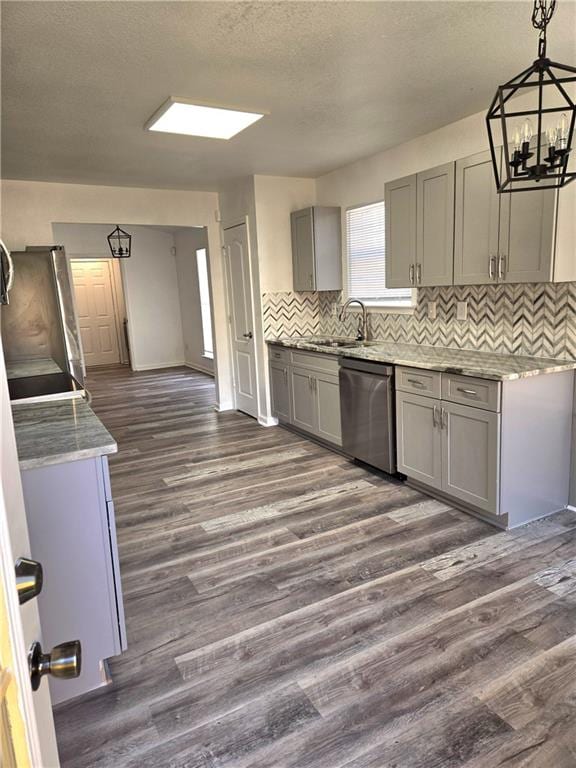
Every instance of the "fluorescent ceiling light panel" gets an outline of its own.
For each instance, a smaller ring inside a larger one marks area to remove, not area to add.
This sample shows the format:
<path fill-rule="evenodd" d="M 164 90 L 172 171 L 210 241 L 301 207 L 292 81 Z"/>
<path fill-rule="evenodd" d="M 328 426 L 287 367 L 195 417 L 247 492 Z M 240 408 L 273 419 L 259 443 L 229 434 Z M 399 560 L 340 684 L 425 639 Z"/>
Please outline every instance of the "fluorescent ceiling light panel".
<path fill-rule="evenodd" d="M 232 109 L 200 105 L 189 103 L 183 100 L 169 99 L 148 122 L 144 128 L 154 131 L 222 139 L 229 139 L 264 116 L 262 113 L 239 111 Z"/>

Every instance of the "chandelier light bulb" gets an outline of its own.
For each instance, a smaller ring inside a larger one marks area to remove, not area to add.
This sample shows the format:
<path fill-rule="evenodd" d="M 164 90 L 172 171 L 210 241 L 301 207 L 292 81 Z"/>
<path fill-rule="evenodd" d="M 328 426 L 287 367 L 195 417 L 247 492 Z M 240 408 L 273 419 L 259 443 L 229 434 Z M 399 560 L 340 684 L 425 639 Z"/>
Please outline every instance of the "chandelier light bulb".
<path fill-rule="evenodd" d="M 513 146 L 514 150 L 518 152 L 520 151 L 522 142 L 520 126 L 518 125 L 514 128 L 513 139 Z"/>
<path fill-rule="evenodd" d="M 569 128 L 569 124 L 568 117 L 566 113 L 562 113 L 556 131 L 558 140 L 559 148 L 565 149 L 567 145 L 568 136 Z"/>
<path fill-rule="evenodd" d="M 557 129 L 554 125 L 554 127 L 548 127 L 546 132 L 548 144 L 551 147 L 555 147 L 557 139 Z"/>
<path fill-rule="evenodd" d="M 532 138 L 533 134 L 533 129 L 531 120 L 528 118 L 526 118 L 522 125 L 521 134 L 523 143 L 527 143 L 529 144 Z"/>

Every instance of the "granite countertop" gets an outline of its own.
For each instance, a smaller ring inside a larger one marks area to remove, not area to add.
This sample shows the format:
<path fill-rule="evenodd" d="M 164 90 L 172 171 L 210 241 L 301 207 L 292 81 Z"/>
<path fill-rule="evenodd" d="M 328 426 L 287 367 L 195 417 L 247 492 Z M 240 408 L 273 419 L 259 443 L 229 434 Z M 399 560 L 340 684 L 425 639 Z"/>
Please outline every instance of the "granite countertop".
<path fill-rule="evenodd" d="M 51 401 L 39 403 L 13 403 L 12 408 L 20 469 L 28 469 L 100 456 L 117 452 L 116 442 L 83 398 Z"/>
<path fill-rule="evenodd" d="M 41 358 L 37 359 L 31 359 L 18 361 L 6 362 L 7 379 L 25 378 L 34 376 L 58 373 L 62 372 L 61 368 L 52 358 Z"/>
<path fill-rule="evenodd" d="M 455 373 L 500 381 L 524 378 L 536 375 L 567 371 L 576 369 L 576 361 L 523 356 L 470 350 L 384 342 L 364 342 L 358 347 L 328 347 L 317 345 L 316 341 L 333 337 L 318 337 L 294 337 L 271 340 L 267 343 L 293 348 L 391 364 Z"/>

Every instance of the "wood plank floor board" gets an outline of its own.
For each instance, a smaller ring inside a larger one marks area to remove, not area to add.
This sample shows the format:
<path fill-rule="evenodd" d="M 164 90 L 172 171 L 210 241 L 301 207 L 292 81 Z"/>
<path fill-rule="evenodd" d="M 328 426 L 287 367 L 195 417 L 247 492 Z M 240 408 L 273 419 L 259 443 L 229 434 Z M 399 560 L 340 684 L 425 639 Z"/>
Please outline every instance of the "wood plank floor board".
<path fill-rule="evenodd" d="M 576 513 L 566 512 L 511 533 L 502 533 L 395 480 L 386 478 L 281 427 L 264 428 L 239 412 L 214 412 L 214 385 L 210 377 L 183 368 L 136 373 L 113 367 L 89 374 L 94 409 L 119 441 L 119 453 L 110 459 L 127 622 L 129 651 L 110 661 L 113 685 L 56 710 L 57 733 L 63 768 L 498 768 L 574 768 L 576 761 L 574 730 L 576 679 L 573 645 L 576 634 Z"/>

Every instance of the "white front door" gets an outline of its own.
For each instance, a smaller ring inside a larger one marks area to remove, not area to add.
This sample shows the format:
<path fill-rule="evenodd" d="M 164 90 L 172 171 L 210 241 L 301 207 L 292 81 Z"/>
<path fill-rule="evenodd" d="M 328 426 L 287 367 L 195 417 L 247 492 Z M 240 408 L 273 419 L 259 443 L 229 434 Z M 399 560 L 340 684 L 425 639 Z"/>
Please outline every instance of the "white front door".
<path fill-rule="evenodd" d="M 258 411 L 257 400 L 257 391 L 252 293 L 248 242 L 246 225 L 243 224 L 224 230 L 224 241 L 229 289 L 231 335 L 234 376 L 236 408 L 256 418 Z"/>
<path fill-rule="evenodd" d="M 37 602 L 34 598 L 21 607 L 17 599 L 14 565 L 18 557 L 31 557 L 27 525 L 6 376 L 2 346 L 0 341 L 0 601 L 0 716 L 0 727 L 8 716 L 12 726 L 10 750 L 16 766 L 36 768 L 57 768 L 59 764 L 48 683 L 44 680 L 35 694 L 31 688 L 27 660 L 29 648 L 35 640 L 41 641 L 41 630 Z"/>
<path fill-rule="evenodd" d="M 117 321 L 112 282 L 111 259 L 79 259 L 71 261 L 71 265 L 79 324 L 86 366 L 110 365 L 120 363 L 120 350 Z"/>

